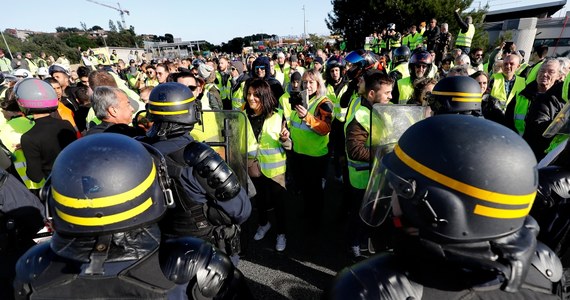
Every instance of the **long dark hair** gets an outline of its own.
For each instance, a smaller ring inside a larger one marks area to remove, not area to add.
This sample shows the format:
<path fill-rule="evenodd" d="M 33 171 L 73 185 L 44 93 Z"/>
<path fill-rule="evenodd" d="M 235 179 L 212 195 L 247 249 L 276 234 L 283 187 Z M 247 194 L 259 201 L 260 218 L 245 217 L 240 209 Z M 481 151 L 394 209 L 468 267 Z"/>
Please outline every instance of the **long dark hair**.
<path fill-rule="evenodd" d="M 248 115 L 253 115 L 254 111 L 250 107 L 247 101 L 249 90 L 251 87 L 254 91 L 254 95 L 260 99 L 262 110 L 262 115 L 266 118 L 272 115 L 275 110 L 277 106 L 277 101 L 274 96 L 270 86 L 266 80 L 260 78 L 256 78 L 251 81 L 248 86 L 248 90 L 246 92 L 246 98 L 245 109 Z"/>

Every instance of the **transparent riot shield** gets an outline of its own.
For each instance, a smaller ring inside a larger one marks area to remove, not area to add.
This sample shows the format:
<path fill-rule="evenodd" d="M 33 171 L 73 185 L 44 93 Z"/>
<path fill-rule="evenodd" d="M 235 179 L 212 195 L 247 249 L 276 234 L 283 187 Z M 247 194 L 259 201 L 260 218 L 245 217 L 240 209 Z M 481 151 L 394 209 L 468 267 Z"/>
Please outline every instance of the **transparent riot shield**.
<path fill-rule="evenodd" d="M 567 147 L 568 139 L 570 132 L 570 103 L 566 103 L 547 128 L 542 135 L 546 138 L 550 138 L 554 137 L 548 149 L 547 148 L 548 153 L 538 164 L 538 168 L 546 167 L 547 166 L 554 162 Z"/>
<path fill-rule="evenodd" d="M 391 197 L 392 191 L 386 179 L 389 174 L 382 166 L 381 162 L 383 157 L 388 153 L 392 151 L 398 140 L 405 131 L 412 125 L 426 117 L 428 113 L 428 107 L 409 105 L 391 105 L 375 104 L 371 113 L 371 127 L 370 131 L 371 139 L 371 152 L 373 154 L 370 177 L 360 211 L 360 215 L 364 222 L 372 226 L 378 226 L 382 224 L 390 211 L 391 205 Z"/>
<path fill-rule="evenodd" d="M 228 164 L 238 177 L 243 187 L 247 189 L 247 158 L 246 149 L 247 143 L 246 116 L 242 111 L 219 110 L 204 110 L 202 113 L 202 120 L 201 124 L 196 124 L 191 132 L 194 139 L 200 142 L 204 142 L 211 146 Z"/>
<path fill-rule="evenodd" d="M 544 131 L 543 135 L 546 139 L 552 137 L 557 134 L 570 134 L 570 124 L 569 120 L 570 116 L 569 112 L 570 108 L 570 103 L 566 103 L 545 131 Z"/>

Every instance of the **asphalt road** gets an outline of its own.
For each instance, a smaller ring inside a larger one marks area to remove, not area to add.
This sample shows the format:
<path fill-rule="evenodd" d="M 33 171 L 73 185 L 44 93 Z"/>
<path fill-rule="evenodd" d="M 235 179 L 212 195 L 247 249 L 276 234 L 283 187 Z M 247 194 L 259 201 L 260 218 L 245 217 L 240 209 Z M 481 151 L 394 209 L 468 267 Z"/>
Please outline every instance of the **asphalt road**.
<path fill-rule="evenodd" d="M 309 225 L 302 217 L 302 197 L 291 194 L 287 212 L 288 223 L 287 246 L 285 251 L 278 253 L 275 249 L 276 233 L 272 228 L 261 241 L 252 240 L 257 226 L 257 218 L 255 208 L 251 218 L 244 225 L 244 236 L 248 237 L 243 243 L 242 248 L 247 250 L 238 267 L 248 279 L 249 286 L 257 299 L 320 299 L 323 292 L 333 279 L 336 273 L 344 267 L 352 264 L 348 251 L 345 228 L 346 218 L 343 213 L 341 202 L 342 188 L 340 183 L 328 178 L 325 190 L 325 207 L 323 207 L 319 229 Z"/>

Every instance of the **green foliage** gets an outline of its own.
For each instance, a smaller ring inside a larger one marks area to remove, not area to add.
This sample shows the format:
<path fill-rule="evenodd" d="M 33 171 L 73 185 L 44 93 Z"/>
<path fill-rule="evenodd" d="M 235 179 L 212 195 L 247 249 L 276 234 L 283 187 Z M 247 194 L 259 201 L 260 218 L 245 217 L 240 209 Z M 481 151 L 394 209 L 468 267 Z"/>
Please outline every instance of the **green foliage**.
<path fill-rule="evenodd" d="M 85 35 L 73 34 L 68 34 L 64 36 L 60 36 L 60 38 L 64 40 L 65 44 L 70 47 L 76 49 L 77 47 L 81 47 L 82 49 L 93 48 L 99 47 L 98 42 L 97 44 L 95 40 L 89 38 Z"/>
<path fill-rule="evenodd" d="M 118 32 L 117 27 L 116 27 L 114 22 L 110 19 L 109 22 L 109 31 L 114 32 Z"/>
<path fill-rule="evenodd" d="M 226 43 L 222 43 L 220 50 L 221 52 L 230 53 L 241 53 L 243 47 L 245 47 L 246 41 L 244 38 L 240 37 L 236 37 Z"/>
<path fill-rule="evenodd" d="M 312 44 L 315 49 L 324 49 L 325 45 L 325 39 L 315 34 L 309 34 L 309 36 L 307 39 L 308 43 Z"/>
<path fill-rule="evenodd" d="M 401 32 L 412 25 L 417 25 L 424 20 L 427 24 L 431 18 L 437 18 L 438 24 L 449 23 L 449 30 L 455 37 L 460 29 L 454 15 L 455 8 L 467 9 L 474 0 L 418 0 L 414 1 L 402 0 L 375 0 L 363 1 L 331 0 L 333 10 L 326 19 L 327 26 L 333 34 L 343 36 L 347 46 L 347 50 L 362 49 L 365 37 L 375 32 L 381 32 L 390 23 L 395 23 L 397 31 Z M 472 16 L 478 33 L 475 38 L 473 46 L 485 46 L 488 39 L 480 26 L 485 9 L 467 13 Z"/>

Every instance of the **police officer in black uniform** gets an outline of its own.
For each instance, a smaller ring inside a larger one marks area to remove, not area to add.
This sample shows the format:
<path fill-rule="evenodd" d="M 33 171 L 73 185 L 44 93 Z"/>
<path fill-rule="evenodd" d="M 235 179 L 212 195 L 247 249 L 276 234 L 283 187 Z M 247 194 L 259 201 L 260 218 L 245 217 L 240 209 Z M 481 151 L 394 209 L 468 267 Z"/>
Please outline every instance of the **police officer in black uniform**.
<path fill-rule="evenodd" d="M 33 240 L 36 233 L 43 227 L 45 218 L 44 214 L 45 208 L 38 198 L 33 194 L 15 177 L 3 169 L 0 169 L 0 299 L 13 299 L 14 293 L 12 286 L 12 282 L 15 275 L 15 265 L 19 257 L 35 244 Z"/>
<path fill-rule="evenodd" d="M 103 133 L 82 138 L 71 144 L 58 156 L 51 174 L 51 180 L 41 192 L 48 199 L 55 232 L 50 242 L 37 245 L 32 248 L 18 260 L 15 285 L 17 299 L 184 299 L 247 299 L 251 297 L 240 272 L 235 269 L 228 257 L 203 240 L 190 237 L 161 241 L 161 233 L 157 223 L 171 204 L 170 189 L 165 160 L 156 149 L 121 134 Z"/>
<path fill-rule="evenodd" d="M 161 229 L 165 237 L 195 236 L 211 242 L 231 257 L 236 264 L 240 247 L 240 226 L 251 214 L 251 203 L 235 174 L 214 150 L 207 145 L 193 140 L 189 133 L 201 118 L 196 99 L 188 87 L 180 83 L 170 82 L 161 84 L 153 89 L 149 97 L 147 117 L 154 124 L 147 133 L 147 140 L 166 157 L 169 173 L 175 184 L 173 190 L 176 207 L 169 211 L 161 223 Z"/>
<path fill-rule="evenodd" d="M 361 215 L 370 225 L 377 225 L 385 221 L 389 210 L 393 210 L 392 221 L 399 234 L 394 252 L 377 255 L 341 271 L 336 277 L 327 295 L 328 299 L 560 299 L 556 292 L 563 273 L 560 261 L 550 249 L 535 239 L 539 229 L 533 218 L 528 215 L 536 194 L 537 182 L 536 160 L 530 147 L 513 131 L 494 122 L 470 116 L 452 114 L 430 117 L 411 126 L 398 141 L 393 151 L 383 157 L 380 172 L 373 174 L 371 180 L 379 183 L 372 188 L 378 190 L 362 204 Z"/>
<path fill-rule="evenodd" d="M 482 117 L 481 109 L 482 99 L 481 90 L 476 80 L 465 76 L 453 76 L 441 79 L 434 87 L 427 99 L 429 105 L 434 115 L 447 114 L 461 114 Z"/>

